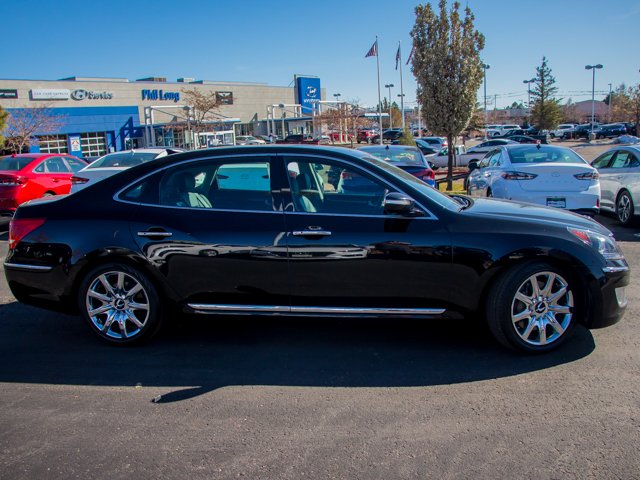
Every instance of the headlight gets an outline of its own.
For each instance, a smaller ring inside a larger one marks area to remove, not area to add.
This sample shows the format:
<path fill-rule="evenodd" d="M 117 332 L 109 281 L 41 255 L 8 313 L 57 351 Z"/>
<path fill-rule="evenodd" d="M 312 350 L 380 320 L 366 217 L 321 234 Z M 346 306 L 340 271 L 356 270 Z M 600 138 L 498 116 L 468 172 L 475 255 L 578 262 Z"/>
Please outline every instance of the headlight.
<path fill-rule="evenodd" d="M 619 248 L 614 238 L 610 236 L 606 236 L 589 230 L 567 227 L 567 230 L 581 241 L 596 250 L 606 261 L 606 265 L 602 270 L 606 272 L 616 272 L 625 271 L 629 269 L 628 265 L 621 250 Z"/>

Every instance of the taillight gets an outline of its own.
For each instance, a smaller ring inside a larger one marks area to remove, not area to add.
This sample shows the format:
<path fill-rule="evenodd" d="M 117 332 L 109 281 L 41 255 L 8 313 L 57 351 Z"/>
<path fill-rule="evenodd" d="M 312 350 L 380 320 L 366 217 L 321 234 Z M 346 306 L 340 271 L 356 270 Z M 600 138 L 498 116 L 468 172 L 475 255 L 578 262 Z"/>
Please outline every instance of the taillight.
<path fill-rule="evenodd" d="M 23 237 L 27 235 L 45 223 L 45 219 L 41 218 L 14 218 L 10 221 L 9 228 L 9 236 L 8 243 L 9 249 L 13 249 L 21 241 Z"/>
<path fill-rule="evenodd" d="M 84 184 L 90 181 L 89 180 L 89 179 L 84 177 L 74 176 L 72 176 L 71 179 L 71 183 L 74 184 Z"/>
<path fill-rule="evenodd" d="M 10 177 L 4 176 L 6 177 L 0 177 L 0 186 L 18 186 L 22 185 L 26 183 L 26 179 L 22 177 Z"/>
<path fill-rule="evenodd" d="M 574 177 L 579 180 L 595 180 L 599 178 L 599 173 L 596 171 L 592 172 L 588 172 L 579 174 L 575 174 Z"/>
<path fill-rule="evenodd" d="M 431 180 L 435 179 L 435 175 L 433 170 L 431 169 L 424 169 L 414 173 L 414 176 L 418 177 L 419 179 L 426 180 L 428 179 Z"/>
<path fill-rule="evenodd" d="M 501 177 L 507 180 L 530 180 L 536 178 L 537 176 L 536 174 L 532 174 L 523 172 L 512 171 L 502 172 Z"/>

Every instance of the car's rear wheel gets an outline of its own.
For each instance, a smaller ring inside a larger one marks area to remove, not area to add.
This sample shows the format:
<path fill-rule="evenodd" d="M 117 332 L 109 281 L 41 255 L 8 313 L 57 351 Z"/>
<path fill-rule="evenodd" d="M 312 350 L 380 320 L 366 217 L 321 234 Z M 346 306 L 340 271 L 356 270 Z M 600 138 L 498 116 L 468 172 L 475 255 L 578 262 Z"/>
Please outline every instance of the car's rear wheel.
<path fill-rule="evenodd" d="M 624 190 L 618 196 L 616 203 L 616 215 L 620 223 L 625 226 L 629 226 L 633 224 L 634 216 L 634 207 L 632 198 L 628 191 Z"/>
<path fill-rule="evenodd" d="M 124 264 L 107 264 L 96 268 L 87 274 L 81 285 L 78 301 L 81 314 L 93 332 L 107 342 L 118 344 L 136 343 L 150 337 L 157 332 L 162 322 L 162 311 L 157 290 L 143 273 Z"/>
<path fill-rule="evenodd" d="M 487 189 L 486 196 L 486 197 L 490 198 L 494 196 L 493 195 L 491 189 Z"/>
<path fill-rule="evenodd" d="M 571 281 L 569 276 L 558 268 L 545 262 L 534 262 L 513 267 L 498 280 L 489 293 L 486 306 L 486 317 L 491 332 L 500 343 L 510 348 L 530 353 L 539 353 L 551 350 L 559 346 L 571 336 L 576 324 L 581 297 L 578 287 Z"/>

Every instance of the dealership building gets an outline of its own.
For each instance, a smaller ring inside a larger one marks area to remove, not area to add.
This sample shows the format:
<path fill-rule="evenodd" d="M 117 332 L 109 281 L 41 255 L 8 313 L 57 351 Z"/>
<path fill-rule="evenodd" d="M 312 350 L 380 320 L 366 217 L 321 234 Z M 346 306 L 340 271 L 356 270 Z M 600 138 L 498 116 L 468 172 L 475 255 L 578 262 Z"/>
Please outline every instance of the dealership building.
<path fill-rule="evenodd" d="M 210 81 L 181 78 L 172 83 L 161 77 L 150 77 L 132 81 L 122 78 L 100 78 L 72 77 L 59 80 L 0 80 L 0 106 L 17 116 L 28 118 L 33 109 L 45 109 L 45 114 L 52 119 L 52 128 L 36 132 L 30 143 L 31 152 L 66 153 L 83 157 L 95 157 L 109 152 L 153 146 L 196 148 L 233 143 L 236 135 L 257 134 L 282 136 L 292 133 L 313 133 L 313 112 L 326 97 L 318 77 L 295 75 L 291 86 L 272 86 L 262 83 Z M 202 122 L 199 113 L 187 100 L 186 90 L 196 90 L 208 96 L 214 96 L 219 107 Z"/>

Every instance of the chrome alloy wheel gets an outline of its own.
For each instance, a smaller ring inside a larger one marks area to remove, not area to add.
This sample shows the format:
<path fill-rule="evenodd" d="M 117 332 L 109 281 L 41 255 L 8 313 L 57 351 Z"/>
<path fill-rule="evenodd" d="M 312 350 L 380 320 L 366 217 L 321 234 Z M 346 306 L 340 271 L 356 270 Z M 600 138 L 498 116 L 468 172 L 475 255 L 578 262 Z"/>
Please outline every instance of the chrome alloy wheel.
<path fill-rule="evenodd" d="M 141 283 L 134 277 L 121 271 L 109 271 L 100 274 L 91 282 L 86 294 L 86 311 L 92 323 L 102 334 L 115 339 L 130 339 L 140 334 L 149 320 L 150 310 L 150 304 L 148 295 Z"/>
<path fill-rule="evenodd" d="M 617 204 L 617 214 L 619 219 L 621 223 L 627 223 L 630 217 L 632 209 L 631 200 L 629 196 L 623 193 L 619 198 Z"/>
<path fill-rule="evenodd" d="M 522 340 L 530 345 L 541 346 L 552 344 L 562 336 L 571 323 L 574 309 L 574 298 L 566 280 L 556 273 L 547 271 L 536 273 L 525 280 L 517 290 L 511 305 L 511 318 L 515 331 Z"/>

